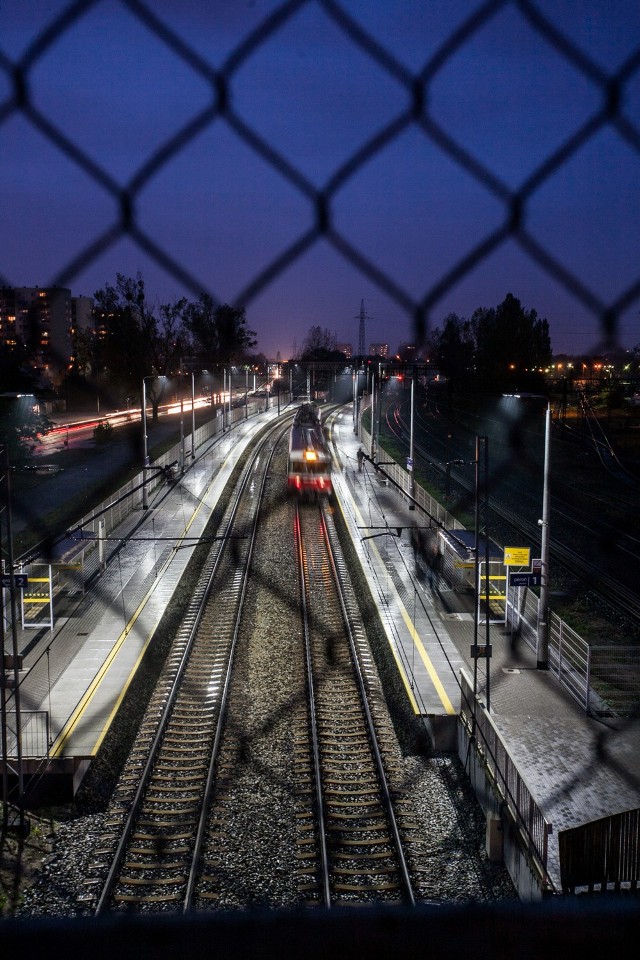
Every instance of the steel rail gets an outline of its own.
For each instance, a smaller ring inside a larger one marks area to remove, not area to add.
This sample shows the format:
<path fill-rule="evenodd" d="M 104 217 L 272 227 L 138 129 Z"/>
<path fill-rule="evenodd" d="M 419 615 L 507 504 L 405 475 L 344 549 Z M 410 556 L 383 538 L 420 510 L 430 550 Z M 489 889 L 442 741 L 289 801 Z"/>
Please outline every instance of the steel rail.
<path fill-rule="evenodd" d="M 318 735 L 318 723 L 313 672 L 307 591 L 305 572 L 304 546 L 302 541 L 299 504 L 296 504 L 295 525 L 296 551 L 298 559 L 299 585 L 304 641 L 308 704 L 309 708 L 309 723 L 312 744 L 313 770 L 316 804 L 316 815 L 318 822 L 318 840 L 320 851 L 321 896 L 323 904 L 326 908 L 331 908 L 330 871 L 326 838 L 326 828 L 320 762 L 320 749 Z"/>
<path fill-rule="evenodd" d="M 210 803 L 216 780 L 216 768 L 223 736 L 229 699 L 229 694 L 240 627 L 247 591 L 261 511 L 260 509 L 271 463 L 276 449 L 277 439 L 263 465 L 260 489 L 256 502 L 248 548 L 240 586 L 236 619 L 220 701 L 219 713 L 207 773 L 200 814 L 192 856 L 192 861 L 183 903 L 183 912 L 187 912 L 193 905 L 202 849 L 207 828 Z M 244 493 L 251 473 L 264 449 L 274 436 L 283 434 L 287 428 L 279 424 L 267 433 L 256 447 L 244 476 L 240 497 Z"/>
<path fill-rule="evenodd" d="M 341 554 L 336 533 L 329 515 L 327 505 L 323 505 L 321 511 L 322 526 L 335 588 L 341 609 L 352 658 L 356 678 L 380 786 L 383 802 L 389 821 L 397 858 L 405 901 L 411 906 L 415 906 L 415 897 L 394 808 L 386 772 L 379 745 L 378 738 L 364 679 L 356 640 L 349 611 L 343 583 L 339 573 L 336 557 Z"/>
<path fill-rule="evenodd" d="M 97 917 L 105 910 L 111 898 L 133 829 L 141 807 L 154 767 L 184 676 L 199 627 L 202 621 L 216 576 L 225 554 L 229 548 L 229 536 L 244 492 L 248 484 L 254 464 L 268 438 L 281 424 L 275 428 L 271 428 L 254 449 L 235 491 L 233 499 L 225 513 L 221 526 L 222 533 L 211 553 L 211 559 L 196 583 L 186 620 L 190 623 L 178 665 L 172 680 L 170 691 L 162 710 L 134 795 L 121 830 L 116 849 L 111 861 L 94 913 Z M 215 477 L 211 478 L 211 484 L 215 483 Z"/>

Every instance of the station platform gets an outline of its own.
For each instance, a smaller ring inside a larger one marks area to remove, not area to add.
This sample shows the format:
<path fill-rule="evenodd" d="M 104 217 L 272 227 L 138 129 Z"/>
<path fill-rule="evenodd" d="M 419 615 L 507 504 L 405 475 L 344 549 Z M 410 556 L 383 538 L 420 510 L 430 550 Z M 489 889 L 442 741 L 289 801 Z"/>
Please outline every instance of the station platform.
<path fill-rule="evenodd" d="M 51 767 L 75 790 L 102 741 L 209 518 L 234 467 L 254 432 L 277 414 L 271 409 L 240 423 L 198 454 L 178 483 L 160 487 L 149 500 L 149 509 L 131 514 L 118 537 L 136 527 L 136 536 L 122 545 L 75 610 L 57 618 L 54 630 L 19 630 L 18 642 L 26 677 L 21 685 L 21 711 L 48 713 Z M 420 514 L 396 488 L 379 482 L 379 474 L 369 462 L 358 462 L 359 441 L 354 431 L 351 405 L 346 405 L 334 420 L 331 433 L 337 463 L 334 474 L 336 497 L 375 600 L 408 697 L 417 716 L 425 719 L 435 749 L 455 750 L 456 726 L 461 701 L 460 670 L 472 670 L 473 617 L 465 603 L 440 577 L 429 577 L 416 563 L 410 532 L 421 522 Z M 536 669 L 535 654 L 523 645 L 515 645 L 499 626 L 491 626 L 490 713 L 532 794 L 552 825 L 548 869 L 554 883 L 560 891 L 558 831 L 640 806 L 640 723 L 588 717 L 550 673 Z M 486 690 L 486 676 L 482 673 L 479 690 Z M 10 650 L 10 638 L 5 636 L 5 650 Z"/>
<path fill-rule="evenodd" d="M 548 871 L 555 888 L 561 890 L 558 839 L 558 832 L 614 814 L 640 808 L 640 721 L 590 718 L 549 671 L 537 669 L 536 654 L 525 643 L 515 643 L 502 625 L 490 625 L 491 660 L 478 660 L 478 694 L 487 700 L 486 662 L 489 666 L 490 714 L 534 799 L 552 825 L 548 854 Z M 458 714 L 461 701 L 460 668 L 473 673 L 474 616 L 465 597 L 456 594 L 440 577 L 429 577 L 414 559 L 410 530 L 426 520 L 400 491 L 383 483 L 373 465 L 364 460 L 360 471 L 357 454 L 360 442 L 355 432 L 351 408 L 346 408 L 334 427 L 334 444 L 343 469 L 335 479 L 336 489 L 379 609 L 409 696 L 430 721 L 436 747 L 451 748 L 450 717 Z"/>
<path fill-rule="evenodd" d="M 70 596 L 66 590 L 54 603 L 53 629 L 45 623 L 17 626 L 17 645 L 21 666 L 19 684 L 24 778 L 43 781 L 41 792 L 62 801 L 73 797 L 92 760 L 97 753 L 198 542 L 232 472 L 254 433 L 277 415 L 273 409 L 236 423 L 231 430 L 217 435 L 197 450 L 195 459 L 185 458 L 185 471 L 178 481 L 159 485 L 148 497 L 148 509 L 136 508 L 109 534 L 106 553 L 112 555 L 99 571 L 96 549 L 84 572 L 89 588 Z M 5 630 L 5 653 L 11 657 L 13 642 L 12 632 Z M 74 478 L 69 470 L 65 477 L 69 496 L 74 496 Z M 15 700 L 8 696 L 8 711 L 15 711 Z"/>

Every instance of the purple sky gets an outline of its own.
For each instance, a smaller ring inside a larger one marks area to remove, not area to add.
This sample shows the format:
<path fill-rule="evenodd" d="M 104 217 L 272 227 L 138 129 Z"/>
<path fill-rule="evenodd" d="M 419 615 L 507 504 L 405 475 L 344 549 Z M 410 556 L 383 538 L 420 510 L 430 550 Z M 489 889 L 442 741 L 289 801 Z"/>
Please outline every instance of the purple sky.
<path fill-rule="evenodd" d="M 530 4 L 574 46 L 571 60 L 532 28 L 514 2 L 493 3 L 491 14 L 441 61 L 436 56 L 470 16 L 488 4 L 459 0 L 343 0 L 341 8 L 377 46 L 377 61 L 344 32 L 321 2 L 276 3 L 269 0 L 154 0 L 146 6 L 196 58 L 191 63 L 134 15 L 143 4 L 102 0 L 86 3 L 81 14 L 40 54 L 32 44 L 63 12 L 79 5 L 68 0 L 0 0 L 0 219 L 0 282 L 21 286 L 61 282 L 76 294 L 91 295 L 118 273 L 143 273 L 151 299 L 163 302 L 204 289 L 227 303 L 247 294 L 247 325 L 258 333 L 258 348 L 272 357 L 301 347 L 311 325 L 321 325 L 357 349 L 360 300 L 367 311 L 366 341 L 412 342 L 412 304 L 427 302 L 429 323 L 436 327 L 451 310 L 467 318 L 477 306 L 496 306 L 509 291 L 549 320 L 554 353 L 596 351 L 601 339 L 600 312 L 613 306 L 619 343 L 627 348 L 640 342 L 640 181 L 640 4 L 635 0 L 542 0 Z M 636 56 L 622 83 L 620 123 L 595 125 L 592 135 L 526 197 L 523 223 L 529 237 L 575 280 L 573 293 L 509 236 L 454 281 L 446 278 L 508 221 L 508 198 L 604 108 L 604 84 Z M 120 212 L 116 193 L 130 187 L 155 153 L 216 104 L 211 79 L 217 70 L 226 73 L 232 115 L 284 161 L 280 168 L 268 162 L 218 109 L 135 189 L 135 224 L 177 268 L 168 271 L 131 236 L 117 236 Z M 254 295 L 254 282 L 315 227 L 314 191 L 327 190 L 333 232 L 386 279 L 379 283 L 326 238 L 319 235 Z M 374 136 L 408 113 L 412 80 L 427 67 L 429 77 L 423 110 L 428 124 L 405 123 L 347 177 L 332 180 Z M 257 27 L 281 7 L 293 13 L 241 60 L 236 52 Z M 13 103 L 12 69 L 25 58 L 32 117 Z M 68 157 L 51 137 L 72 140 L 84 159 Z M 98 240 L 110 240 L 88 264 L 76 260 Z M 474 174 L 458 159 L 460 149 L 484 176 Z M 49 134 L 37 125 L 41 116 L 51 125 Z"/>

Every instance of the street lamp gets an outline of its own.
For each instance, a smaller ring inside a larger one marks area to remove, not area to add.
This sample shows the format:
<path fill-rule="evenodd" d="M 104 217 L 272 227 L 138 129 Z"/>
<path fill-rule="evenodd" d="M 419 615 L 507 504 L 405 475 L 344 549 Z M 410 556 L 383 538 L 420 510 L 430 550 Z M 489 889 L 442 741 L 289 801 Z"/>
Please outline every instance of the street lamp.
<path fill-rule="evenodd" d="M 537 670 L 549 670 L 549 603 L 550 581 L 550 498 L 549 482 L 550 472 L 550 445 L 551 405 L 547 398 L 541 395 L 537 398 L 546 400 L 545 422 L 542 519 L 537 520 L 541 530 L 540 583 L 536 645 Z M 513 396 L 517 398 L 518 394 L 503 396 Z M 583 371 L 586 366 L 583 362 Z"/>
<path fill-rule="evenodd" d="M 549 624 L 549 588 L 550 584 L 549 567 L 549 486 L 551 406 L 547 403 L 545 418 L 545 434 L 543 484 L 543 504 L 542 519 L 538 521 L 541 528 L 541 578 L 537 640 L 537 669 L 548 670 Z"/>
<path fill-rule="evenodd" d="M 141 418 L 143 437 L 143 488 L 142 505 L 144 510 L 148 509 L 147 476 L 147 472 L 149 465 L 149 461 L 147 441 L 147 425 L 146 408 L 147 404 L 146 397 L 146 380 L 167 379 L 163 376 L 159 377 L 156 373 L 142 378 L 142 414 Z"/>
<path fill-rule="evenodd" d="M 409 510 L 415 510 L 415 479 L 414 456 L 414 392 L 415 374 L 411 380 L 410 409 L 410 434 L 409 453 L 410 477 L 410 492 L 411 500 Z"/>
<path fill-rule="evenodd" d="M 195 389 L 194 372 L 192 369 L 191 374 L 191 398 L 192 420 L 191 447 L 191 457 L 192 461 L 195 460 Z"/>
<path fill-rule="evenodd" d="M 375 374 L 372 370 L 371 389 L 371 426 L 370 449 L 370 457 L 372 462 L 374 462 L 376 453 L 375 438 L 375 409 L 376 399 L 375 378 Z"/>
<path fill-rule="evenodd" d="M 488 480 L 488 436 L 475 435 L 475 458 L 470 461 L 459 459 L 446 461 L 446 474 L 445 489 L 448 495 L 451 465 L 466 465 L 474 467 L 474 524 L 475 528 L 473 553 L 474 589 L 473 643 L 472 647 L 473 667 L 473 683 L 474 705 L 473 723 L 475 728 L 475 700 L 478 688 L 478 661 L 480 657 L 486 659 L 486 708 L 490 711 L 490 684 L 491 680 L 490 663 L 491 655 L 489 601 L 490 573 L 489 567 L 490 555 L 488 519 L 489 503 Z M 482 593 L 480 548 L 481 544 L 480 530 L 481 526 L 481 491 L 484 499 L 484 563 L 485 639 L 484 644 L 479 644 L 480 606 Z M 484 472 L 484 481 L 481 486 L 481 445 L 484 450 L 483 466 Z"/>
<path fill-rule="evenodd" d="M 180 360 L 179 375 L 178 380 L 179 384 L 180 408 L 180 475 L 184 474 L 184 462 L 185 458 L 184 441 L 184 413 L 183 390 L 183 363 L 181 358 Z"/>
<path fill-rule="evenodd" d="M 143 440 L 143 482 L 142 505 L 144 510 L 148 509 L 147 474 L 149 463 L 147 443 L 147 430 L 146 407 L 146 380 L 156 378 L 153 374 L 142 378 L 142 418 Z"/>

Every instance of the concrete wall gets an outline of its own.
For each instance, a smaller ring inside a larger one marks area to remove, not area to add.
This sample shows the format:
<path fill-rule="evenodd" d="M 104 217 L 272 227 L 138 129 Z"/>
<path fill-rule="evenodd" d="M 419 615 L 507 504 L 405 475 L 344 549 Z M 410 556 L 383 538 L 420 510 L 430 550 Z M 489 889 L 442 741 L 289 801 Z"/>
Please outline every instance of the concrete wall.
<path fill-rule="evenodd" d="M 464 766 L 487 821 L 486 841 L 488 858 L 495 862 L 503 862 L 521 900 L 528 902 L 541 901 L 547 893 L 542 878 L 526 848 L 517 826 L 505 805 L 496 797 L 483 765 L 479 759 L 473 745 L 469 745 L 468 731 L 462 722 L 458 722 L 458 754 Z"/>

